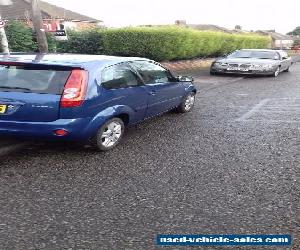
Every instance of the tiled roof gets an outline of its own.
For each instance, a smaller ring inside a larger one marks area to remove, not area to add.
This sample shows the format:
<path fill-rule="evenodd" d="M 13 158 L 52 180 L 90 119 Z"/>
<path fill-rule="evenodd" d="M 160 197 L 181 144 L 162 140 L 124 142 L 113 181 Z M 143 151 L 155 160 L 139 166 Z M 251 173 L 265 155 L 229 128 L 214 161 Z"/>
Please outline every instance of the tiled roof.
<path fill-rule="evenodd" d="M 294 39 L 290 36 L 286 35 L 273 31 L 259 30 L 261 31 L 257 31 L 257 33 L 258 33 L 271 36 L 274 40 L 292 40 Z"/>
<path fill-rule="evenodd" d="M 81 21 L 96 22 L 100 22 L 100 20 L 95 19 L 75 12 L 62 8 L 44 1 L 40 1 L 40 5 L 43 19 L 50 19 L 54 18 L 61 19 L 68 21 L 75 20 Z M 5 6 L 0 6 L 0 12 L 2 19 L 7 20 L 27 20 L 31 18 L 31 7 L 30 0 L 12 0 L 13 4 Z"/>
<path fill-rule="evenodd" d="M 223 27 L 221 27 L 217 25 L 205 24 L 187 24 L 187 26 L 195 29 L 202 30 L 216 31 L 220 31 L 228 33 L 233 33 L 232 31 Z"/>

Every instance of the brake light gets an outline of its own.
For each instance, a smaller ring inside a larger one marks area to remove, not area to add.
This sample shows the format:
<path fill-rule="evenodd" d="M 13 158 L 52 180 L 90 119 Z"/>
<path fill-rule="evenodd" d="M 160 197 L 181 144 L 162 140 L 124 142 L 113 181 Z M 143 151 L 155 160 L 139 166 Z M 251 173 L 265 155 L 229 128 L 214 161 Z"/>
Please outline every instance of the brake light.
<path fill-rule="evenodd" d="M 24 65 L 24 63 L 14 62 L 0 62 L 0 65 L 15 66 L 20 66 Z"/>
<path fill-rule="evenodd" d="M 78 69 L 74 69 L 76 70 L 72 70 L 70 75 L 65 85 L 61 100 L 60 102 L 60 106 L 65 108 L 68 107 L 76 107 L 80 106 L 83 102 L 85 97 L 87 87 L 88 77 L 88 72 L 84 70 Z"/>

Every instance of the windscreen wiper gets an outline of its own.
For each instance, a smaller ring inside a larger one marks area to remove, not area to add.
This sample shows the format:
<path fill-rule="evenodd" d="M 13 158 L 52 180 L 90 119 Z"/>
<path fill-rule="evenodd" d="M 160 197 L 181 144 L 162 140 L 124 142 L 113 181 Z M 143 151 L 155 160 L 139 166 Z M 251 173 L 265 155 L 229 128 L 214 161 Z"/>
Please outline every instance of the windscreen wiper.
<path fill-rule="evenodd" d="M 32 90 L 28 88 L 18 87 L 3 86 L 0 86 L 0 88 L 12 89 L 23 90 L 32 91 Z"/>

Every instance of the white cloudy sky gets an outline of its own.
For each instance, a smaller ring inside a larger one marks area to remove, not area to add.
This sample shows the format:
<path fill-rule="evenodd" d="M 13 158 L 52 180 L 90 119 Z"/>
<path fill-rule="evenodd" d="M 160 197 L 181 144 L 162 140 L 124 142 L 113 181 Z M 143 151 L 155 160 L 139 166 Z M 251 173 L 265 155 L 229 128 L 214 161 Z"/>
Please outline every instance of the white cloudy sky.
<path fill-rule="evenodd" d="M 300 0 L 250 0 L 246 1 L 238 0 L 45 0 L 57 5 L 104 21 L 107 26 L 122 26 L 146 24 L 172 24 L 177 19 L 182 19 L 187 20 L 187 23 L 210 24 L 216 24 L 228 28 L 232 28 L 239 23 L 246 30 L 269 29 L 276 29 L 276 31 L 285 33 L 300 25 Z"/>

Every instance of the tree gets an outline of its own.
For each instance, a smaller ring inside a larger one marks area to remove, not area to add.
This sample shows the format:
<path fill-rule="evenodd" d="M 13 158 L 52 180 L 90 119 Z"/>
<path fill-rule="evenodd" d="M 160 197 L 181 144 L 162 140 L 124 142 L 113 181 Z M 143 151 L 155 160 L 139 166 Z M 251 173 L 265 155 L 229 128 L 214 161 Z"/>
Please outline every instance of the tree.
<path fill-rule="evenodd" d="M 300 26 L 297 27 L 292 31 L 286 34 L 288 35 L 299 36 L 300 34 Z"/>

